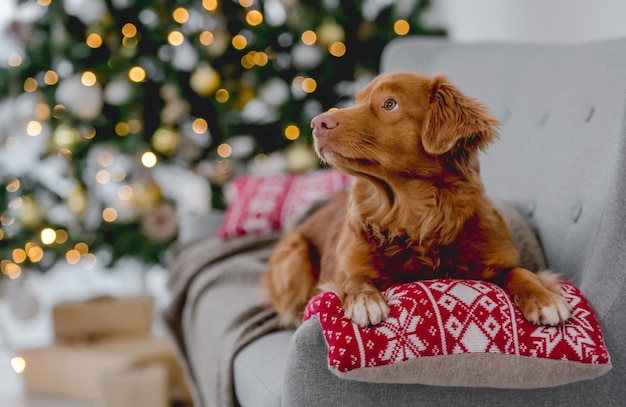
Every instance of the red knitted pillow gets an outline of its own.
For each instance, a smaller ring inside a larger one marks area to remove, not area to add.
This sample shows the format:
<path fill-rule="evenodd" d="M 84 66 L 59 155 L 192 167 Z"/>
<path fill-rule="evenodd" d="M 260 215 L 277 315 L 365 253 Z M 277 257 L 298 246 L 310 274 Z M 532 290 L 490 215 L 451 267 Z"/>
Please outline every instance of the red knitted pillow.
<path fill-rule="evenodd" d="M 598 377 L 612 368 L 599 325 L 587 301 L 577 287 L 567 282 L 561 283 L 564 295 L 573 308 L 571 316 L 564 325 L 556 327 L 537 326 L 527 321 L 505 291 L 497 285 L 483 281 L 439 279 L 397 285 L 384 292 L 391 309 L 389 319 L 375 327 L 361 328 L 345 317 L 339 298 L 332 292 L 321 293 L 310 300 L 305 312 L 304 320 L 314 317 L 319 319 L 328 347 L 329 369 L 338 376 L 349 379 L 374 382 L 415 383 L 434 385 L 509 388 L 529 388 L 548 387 Z"/>
<path fill-rule="evenodd" d="M 223 239 L 252 234 L 265 234 L 282 229 L 287 224 L 302 215 L 314 202 L 331 197 L 335 193 L 345 188 L 351 182 L 351 177 L 337 170 L 330 169 L 301 174 L 284 174 L 269 176 L 258 176 L 246 175 L 236 178 L 232 184 L 234 195 L 231 199 L 226 212 L 224 220 L 218 232 L 218 236 Z"/>

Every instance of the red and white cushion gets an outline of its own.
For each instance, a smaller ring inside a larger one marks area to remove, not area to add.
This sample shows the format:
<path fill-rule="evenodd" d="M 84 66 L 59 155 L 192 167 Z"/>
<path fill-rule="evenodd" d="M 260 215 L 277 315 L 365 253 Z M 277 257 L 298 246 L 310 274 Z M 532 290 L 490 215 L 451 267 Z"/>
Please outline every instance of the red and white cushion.
<path fill-rule="evenodd" d="M 234 192 L 226 211 L 225 218 L 218 232 L 220 238 L 225 239 L 252 234 L 257 235 L 266 234 L 280 230 L 287 224 L 300 216 L 315 202 L 330 197 L 337 192 L 346 188 L 351 181 L 351 177 L 335 169 L 330 169 L 301 174 L 284 174 L 269 176 L 262 176 L 244 175 L 235 179 L 232 184 Z"/>
<path fill-rule="evenodd" d="M 564 325 L 555 327 L 537 326 L 527 321 L 505 291 L 496 285 L 484 281 L 439 279 L 397 285 L 384 292 L 391 309 L 388 320 L 376 326 L 361 328 L 345 317 L 339 298 L 332 292 L 321 293 L 310 301 L 305 311 L 304 320 L 314 317 L 319 319 L 328 347 L 328 360 L 330 369 L 339 376 L 355 380 L 463 386 L 520 388 L 547 387 L 596 377 L 611 369 L 610 358 L 603 339 L 600 327 L 589 304 L 577 287 L 567 282 L 561 283 L 564 295 L 572 307 L 571 317 Z"/>

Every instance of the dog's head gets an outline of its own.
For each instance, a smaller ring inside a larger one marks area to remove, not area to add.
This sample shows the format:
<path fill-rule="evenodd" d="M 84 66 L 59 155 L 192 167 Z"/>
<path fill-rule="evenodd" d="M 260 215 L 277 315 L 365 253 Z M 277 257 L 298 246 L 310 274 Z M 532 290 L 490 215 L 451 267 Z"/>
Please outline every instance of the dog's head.
<path fill-rule="evenodd" d="M 496 127 L 498 123 L 479 102 L 466 96 L 441 75 L 430 77 L 409 73 L 392 73 L 378 76 L 366 87 L 357 93 L 354 106 L 321 114 L 314 118 L 311 123 L 316 151 L 322 160 L 351 174 L 372 176 L 385 179 L 393 176 L 410 177 L 428 177 L 440 175 L 452 163 L 457 166 L 469 165 L 467 159 L 477 155 L 477 151 L 484 148 L 497 136 Z"/>

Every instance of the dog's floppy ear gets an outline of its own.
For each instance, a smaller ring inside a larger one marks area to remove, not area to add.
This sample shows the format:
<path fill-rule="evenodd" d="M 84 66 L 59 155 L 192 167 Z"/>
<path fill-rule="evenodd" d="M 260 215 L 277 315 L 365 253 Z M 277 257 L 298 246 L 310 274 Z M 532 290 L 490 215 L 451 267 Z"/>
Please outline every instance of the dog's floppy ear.
<path fill-rule="evenodd" d="M 442 155 L 452 150 L 462 140 L 467 148 L 473 147 L 481 149 L 491 142 L 497 135 L 496 127 L 499 122 L 489 114 L 484 106 L 476 100 L 466 96 L 441 75 L 437 75 L 432 79 L 430 91 L 430 101 L 424 121 L 422 139 L 423 146 L 427 153 L 435 155 Z"/>

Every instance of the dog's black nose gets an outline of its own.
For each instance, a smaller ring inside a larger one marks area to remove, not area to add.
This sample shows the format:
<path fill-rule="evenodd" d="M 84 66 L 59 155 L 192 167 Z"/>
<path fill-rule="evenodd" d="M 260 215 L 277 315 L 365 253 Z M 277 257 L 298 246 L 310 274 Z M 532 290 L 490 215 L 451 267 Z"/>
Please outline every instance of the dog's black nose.
<path fill-rule="evenodd" d="M 323 114 L 316 116 L 311 122 L 311 127 L 313 130 L 313 135 L 317 137 L 326 137 L 331 130 L 337 127 L 339 123 L 333 117 L 328 114 Z"/>

